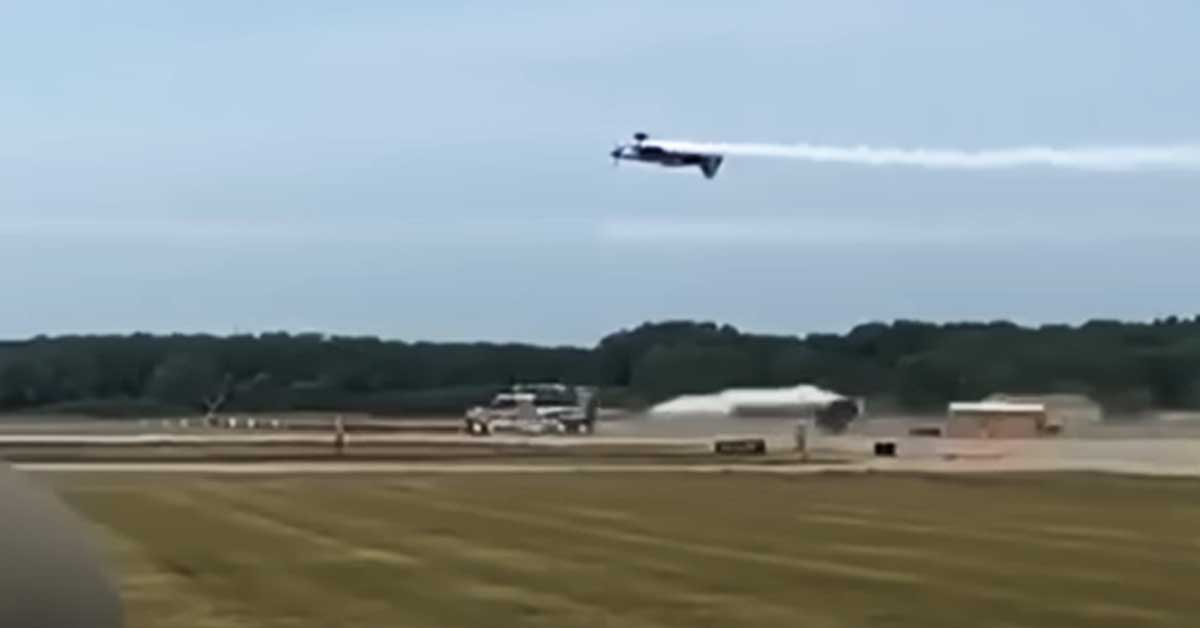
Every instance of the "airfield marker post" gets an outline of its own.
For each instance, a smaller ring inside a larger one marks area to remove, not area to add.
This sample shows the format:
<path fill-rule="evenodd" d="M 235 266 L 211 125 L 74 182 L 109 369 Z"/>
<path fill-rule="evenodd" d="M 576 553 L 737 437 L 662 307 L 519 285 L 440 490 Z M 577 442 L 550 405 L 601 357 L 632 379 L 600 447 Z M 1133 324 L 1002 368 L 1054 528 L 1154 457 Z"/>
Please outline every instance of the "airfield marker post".
<path fill-rule="evenodd" d="M 794 433 L 795 449 L 800 455 L 802 460 L 807 458 L 807 432 L 806 425 L 802 422 L 798 422 Z"/>
<path fill-rule="evenodd" d="M 346 435 L 343 421 L 340 415 L 335 418 L 335 432 L 334 443 L 335 449 L 338 455 L 343 454 L 346 444 Z"/>

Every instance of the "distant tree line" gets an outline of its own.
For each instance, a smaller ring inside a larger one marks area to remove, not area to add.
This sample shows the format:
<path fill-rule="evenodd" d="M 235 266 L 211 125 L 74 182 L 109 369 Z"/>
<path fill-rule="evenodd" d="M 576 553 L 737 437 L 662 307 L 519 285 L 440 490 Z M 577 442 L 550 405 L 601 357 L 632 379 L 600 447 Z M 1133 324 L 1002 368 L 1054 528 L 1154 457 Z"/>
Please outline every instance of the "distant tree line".
<path fill-rule="evenodd" d="M 1092 321 L 1080 326 L 1050 325 L 1030 329 L 1007 322 L 934 324 L 914 321 L 863 324 L 844 334 L 812 334 L 805 337 L 746 334 L 730 326 L 686 321 L 654 323 L 608 335 L 593 347 L 543 347 L 520 344 L 399 342 L 375 338 L 276 333 L 226 336 L 194 335 L 62 336 L 0 343 L 0 412 L 33 411 L 108 415 L 197 414 L 216 407 L 228 411 L 341 410 L 393 414 L 458 413 L 468 404 L 485 400 L 497 389 L 517 381 L 556 381 L 600 386 L 603 404 L 639 406 L 684 393 L 708 392 L 731 386 L 780 386 L 806 382 L 868 399 L 874 407 L 905 411 L 940 411 L 949 400 L 980 398 L 994 392 L 1074 392 L 1090 395 L 1116 414 L 1151 408 L 1200 408 L 1200 320 L 1171 317 L 1147 323 Z"/>

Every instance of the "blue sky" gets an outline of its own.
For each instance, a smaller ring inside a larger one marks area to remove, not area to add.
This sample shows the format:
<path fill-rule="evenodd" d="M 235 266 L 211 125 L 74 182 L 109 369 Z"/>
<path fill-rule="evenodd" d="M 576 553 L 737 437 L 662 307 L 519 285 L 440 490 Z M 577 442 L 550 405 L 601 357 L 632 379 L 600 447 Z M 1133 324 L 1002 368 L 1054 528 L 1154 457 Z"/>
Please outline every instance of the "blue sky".
<path fill-rule="evenodd" d="M 0 337 L 69 332 L 317 330 L 416 339 L 477 339 L 588 343 L 617 328 L 664 317 L 706 318 L 771 332 L 840 331 L 865 320 L 898 318 L 1078 321 L 1094 317 L 1140 318 L 1200 311 L 1196 250 L 1200 172 L 1078 172 L 1037 167 L 984 171 L 851 166 L 731 157 L 718 179 L 636 167 L 614 169 L 605 156 L 614 142 L 642 129 L 659 136 L 720 141 L 981 149 L 1031 145 L 1080 146 L 1200 144 L 1200 76 L 1187 68 L 1200 54 L 1200 6 L 1190 2 L 607 2 L 65 2 L 0 4 L 0 10 L 0 277 Z"/>

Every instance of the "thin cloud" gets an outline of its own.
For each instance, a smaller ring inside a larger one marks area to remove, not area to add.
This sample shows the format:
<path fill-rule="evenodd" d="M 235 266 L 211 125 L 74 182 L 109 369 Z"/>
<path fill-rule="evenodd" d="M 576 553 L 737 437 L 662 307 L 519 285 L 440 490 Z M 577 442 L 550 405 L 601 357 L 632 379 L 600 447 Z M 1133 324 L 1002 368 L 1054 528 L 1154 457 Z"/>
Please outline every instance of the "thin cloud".
<path fill-rule="evenodd" d="M 1020 221 L 965 224 L 941 224 L 899 223 L 886 221 L 765 218 L 724 218 L 671 220 L 634 218 L 606 220 L 597 229 L 596 236 L 599 241 L 611 244 L 636 245 L 805 245 L 907 244 L 1016 243 L 1074 243 L 1193 238 L 1200 234 L 1196 229 L 1180 229 L 1176 226 L 1159 224 L 1133 228 L 1123 225 L 1060 225 Z"/>
<path fill-rule="evenodd" d="M 466 220 L 458 222 L 330 220 L 314 221 L 282 219 L 274 220 L 224 220 L 183 217 L 174 219 L 164 218 L 118 219 L 15 217 L 0 223 L 0 238 L 54 238 L 75 241 L 111 242 L 128 241 L 145 241 L 194 244 L 244 243 L 248 244 L 297 243 L 365 245 L 398 243 L 421 244 L 522 241 L 537 240 L 579 231 L 576 226 L 568 226 L 552 221 L 515 220 L 495 221 Z"/>

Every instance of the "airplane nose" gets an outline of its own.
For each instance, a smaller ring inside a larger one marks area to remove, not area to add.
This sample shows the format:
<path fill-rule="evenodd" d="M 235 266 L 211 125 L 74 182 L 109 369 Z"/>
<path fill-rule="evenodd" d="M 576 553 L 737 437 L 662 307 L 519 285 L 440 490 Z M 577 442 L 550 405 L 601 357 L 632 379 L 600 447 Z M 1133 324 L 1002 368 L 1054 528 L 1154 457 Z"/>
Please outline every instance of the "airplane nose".
<path fill-rule="evenodd" d="M 618 159 L 621 155 L 621 149 L 618 148 L 611 151 L 610 156 L 614 159 Z"/>

